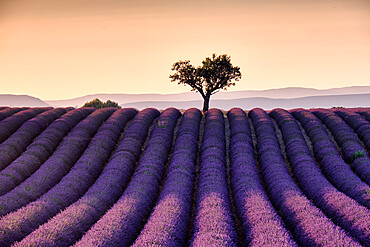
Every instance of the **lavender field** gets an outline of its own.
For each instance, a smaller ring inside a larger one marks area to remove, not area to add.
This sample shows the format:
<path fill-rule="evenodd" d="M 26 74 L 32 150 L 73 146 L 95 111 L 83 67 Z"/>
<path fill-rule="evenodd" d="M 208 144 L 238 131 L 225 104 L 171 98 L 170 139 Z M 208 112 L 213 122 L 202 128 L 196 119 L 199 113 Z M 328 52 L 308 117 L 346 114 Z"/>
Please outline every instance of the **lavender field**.
<path fill-rule="evenodd" d="M 194 108 L 183 111 L 173 108 L 159 111 L 151 107 L 140 111 L 130 108 L 119 109 L 111 108 L 20 108 L 0 107 L 0 246 L 185 246 L 370 246 L 370 108 L 296 109 L 292 110 L 276 109 L 269 111 L 257 108 L 251 110 L 234 108 L 226 112 L 213 108 L 205 114 Z"/>

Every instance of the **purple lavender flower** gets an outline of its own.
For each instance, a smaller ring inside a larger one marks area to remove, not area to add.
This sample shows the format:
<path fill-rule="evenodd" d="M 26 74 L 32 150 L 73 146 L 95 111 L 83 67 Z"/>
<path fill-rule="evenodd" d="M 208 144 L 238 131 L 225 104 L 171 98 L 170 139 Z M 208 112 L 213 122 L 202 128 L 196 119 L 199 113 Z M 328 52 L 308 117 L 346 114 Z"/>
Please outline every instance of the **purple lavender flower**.
<path fill-rule="evenodd" d="M 370 122 L 370 108 L 360 108 L 362 109 L 357 109 L 356 112 L 360 114 L 369 122 Z"/>
<path fill-rule="evenodd" d="M 225 139 L 224 118 L 222 112 L 217 109 L 211 109 L 206 113 L 205 120 L 205 127 L 201 149 L 200 160 L 200 168 L 198 180 L 198 186 L 196 204 L 196 211 L 193 229 L 193 235 L 189 246 L 236 246 L 237 241 L 237 237 L 232 216 L 227 186 L 226 164 L 225 155 Z"/>
<path fill-rule="evenodd" d="M 295 118 L 296 118 L 301 122 L 313 145 L 314 154 L 316 159 L 320 164 L 322 170 L 327 179 L 338 189 L 368 208 L 370 208 L 370 187 L 357 176 L 351 169 L 349 165 L 344 162 L 337 150 L 334 144 L 330 139 L 321 121 L 311 112 L 301 109 L 296 109 L 291 112 Z"/>
<path fill-rule="evenodd" d="M 44 112 L 27 121 L 15 132 L 6 140 L 0 144 L 0 153 L 3 154 L 0 160 L 0 170 L 4 169 L 8 165 L 22 153 L 26 150 L 27 146 L 32 142 L 34 138 L 40 134 L 49 124 L 66 112 L 66 110 L 61 108 L 56 108 Z M 2 186 L 0 184 L 0 195 L 5 194 L 1 190 Z"/>
<path fill-rule="evenodd" d="M 55 186 L 37 200 L 14 212 L 8 214 L 0 219 L 0 244 L 2 245 L 9 244 L 15 241 L 21 240 L 27 234 L 31 233 L 38 226 L 56 214 L 65 207 L 71 204 L 82 196 L 100 173 L 114 148 L 122 130 L 127 122 L 137 113 L 132 109 L 120 109 L 115 112 L 99 129 L 87 148 L 68 174 Z"/>
<path fill-rule="evenodd" d="M 41 113 L 47 110 L 49 110 L 52 108 L 31 108 L 19 112 L 6 118 L 1 121 L 0 122 L 0 143 L 4 142 L 7 138 L 17 130 L 23 123 Z"/>
<path fill-rule="evenodd" d="M 33 244 L 39 246 L 46 246 L 50 245 L 67 246 L 80 239 L 85 232 L 112 206 L 121 195 L 131 177 L 135 167 L 135 164 L 139 156 L 150 126 L 153 121 L 159 114 L 157 110 L 149 108 L 141 111 L 137 114 L 125 132 L 122 140 L 118 145 L 110 160 L 98 178 L 83 196 L 77 201 L 52 218 L 17 244 L 20 246 Z"/>
<path fill-rule="evenodd" d="M 234 195 L 234 199 L 239 216 L 242 221 L 246 245 L 253 246 L 297 246 L 288 230 L 286 230 L 283 222 L 276 212 L 268 198 L 262 186 L 258 172 L 255 157 L 252 138 L 247 117 L 244 111 L 239 108 L 233 108 L 227 114 L 230 124 L 230 144 L 231 178 L 232 187 Z"/>
<path fill-rule="evenodd" d="M 172 143 L 174 129 L 180 113 L 176 108 L 169 108 L 162 112 L 157 124 L 151 134 L 151 137 L 148 142 L 145 150 L 139 162 L 139 165 L 133 176 L 131 181 L 121 197 L 113 206 L 74 246 L 128 246 L 133 243 L 142 228 L 142 223 L 149 215 L 158 193 L 159 188 L 159 184 L 163 177 L 165 166 Z"/>
<path fill-rule="evenodd" d="M 156 205 L 150 217 L 133 246 L 185 246 L 188 226 L 190 219 L 190 215 L 194 182 L 195 165 L 198 145 L 199 126 L 201 115 L 200 111 L 196 109 L 188 109 L 183 115 L 174 146 L 163 189 Z"/>
<path fill-rule="evenodd" d="M 0 195 L 2 195 L 9 191 L 22 182 L 40 167 L 55 150 L 62 140 L 73 127 L 80 121 L 93 111 L 93 109 L 81 108 L 70 111 L 56 120 L 33 141 L 21 155 L 3 170 L 0 173 Z M 0 157 L 1 162 L 5 162 L 5 158 Z"/>
<path fill-rule="evenodd" d="M 365 182 L 369 185 L 370 183 L 370 161 L 366 149 L 363 148 L 360 141 L 355 133 L 352 128 L 348 126 L 344 120 L 331 111 L 326 109 L 320 109 L 312 112 L 321 119 L 330 130 L 341 149 L 343 157 L 347 164 L 349 164 L 356 174 Z M 370 134 L 370 124 L 364 118 L 362 122 L 361 119 L 355 119 L 364 125 L 358 126 L 358 128 L 367 126 L 368 133 Z M 362 158 L 361 165 L 358 165 L 358 162 L 354 163 L 358 158 Z M 346 113 L 343 110 L 342 115 Z M 365 127 L 361 129 L 366 130 Z M 368 137 L 370 140 L 370 135 Z"/>
<path fill-rule="evenodd" d="M 96 111 L 80 122 L 72 132 L 66 137 L 58 148 L 48 160 L 30 177 L 11 191 L 0 197 L 0 215 L 4 215 L 17 209 L 36 199 L 49 190 L 66 174 L 81 155 L 89 143 L 91 139 L 105 119 L 106 119 L 116 110 L 112 108 L 104 108 Z"/>
<path fill-rule="evenodd" d="M 25 109 L 19 108 L 7 107 L 3 107 L 0 111 L 0 121 L 22 110 L 23 110 Z"/>
<path fill-rule="evenodd" d="M 366 246 L 370 245 L 370 211 L 365 207 L 336 189 L 324 176 L 312 157 L 305 140 L 296 121 L 287 111 L 280 109 L 275 109 L 269 114 L 278 121 L 277 122 L 282 132 L 286 152 L 292 168 L 294 175 L 298 182 L 300 187 L 307 196 L 337 224 L 346 230 L 356 239 Z"/>
<path fill-rule="evenodd" d="M 273 123 L 266 113 L 262 109 L 256 108 L 249 112 L 249 116 L 252 120 L 256 133 L 258 144 L 258 155 L 262 171 L 262 175 L 267 187 L 271 200 L 275 207 L 280 213 L 288 226 L 293 232 L 295 238 L 300 245 L 307 246 L 361 246 L 357 242 L 347 235 L 345 231 L 336 225 L 325 216 L 323 212 L 313 205 L 311 201 L 307 199 L 295 183 L 289 173 L 280 148 Z"/>

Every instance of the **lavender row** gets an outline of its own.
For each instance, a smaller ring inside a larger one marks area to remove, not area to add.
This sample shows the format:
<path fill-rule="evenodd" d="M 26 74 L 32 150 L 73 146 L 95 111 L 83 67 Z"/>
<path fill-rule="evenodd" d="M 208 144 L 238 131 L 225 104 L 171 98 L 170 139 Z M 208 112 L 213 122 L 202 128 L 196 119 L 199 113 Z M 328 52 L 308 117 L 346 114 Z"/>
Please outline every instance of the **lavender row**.
<path fill-rule="evenodd" d="M 338 189 L 368 208 L 370 208 L 370 187 L 358 177 L 344 161 L 338 152 L 334 144 L 330 139 L 321 121 L 311 112 L 302 109 L 292 110 L 293 116 L 301 122 L 313 145 L 313 148 L 316 159 L 319 163 L 323 172 L 329 181 Z"/>
<path fill-rule="evenodd" d="M 233 108 L 227 114 L 230 124 L 230 141 L 231 183 L 234 195 L 234 199 L 238 214 L 243 224 L 243 229 L 245 236 L 245 244 L 248 246 L 297 246 L 289 232 L 285 227 L 283 222 L 276 212 L 266 194 L 262 186 L 259 175 L 255 158 L 255 153 L 248 120 L 244 111 L 239 108 Z"/>
<path fill-rule="evenodd" d="M 50 157 L 62 140 L 73 127 L 94 110 L 91 108 L 80 108 L 68 112 L 53 122 L 35 139 L 21 155 L 3 170 L 0 173 L 0 195 L 3 195 L 13 189 L 27 178 L 33 173 Z M 1 162 L 5 162 L 6 156 L 0 157 Z"/>
<path fill-rule="evenodd" d="M 114 149 L 122 131 L 127 122 L 137 113 L 132 109 L 120 109 L 113 113 L 104 123 L 99 129 L 97 133 L 91 141 L 87 148 L 75 164 L 67 175 L 63 177 L 61 181 L 37 200 L 14 212 L 8 214 L 0 219 L 0 225 L 0 245 L 10 245 L 12 242 L 21 240 L 25 235 L 30 233 L 37 227 L 45 222 L 63 209 L 77 200 L 82 196 L 95 180 L 102 170 L 109 157 Z"/>
<path fill-rule="evenodd" d="M 138 167 L 133 176 L 131 181 L 121 197 L 103 216 L 74 246 L 127 246 L 131 245 L 139 234 L 145 220 L 149 215 L 155 202 L 159 190 L 159 186 L 164 174 L 165 167 L 172 144 L 173 134 L 180 112 L 174 108 L 169 108 L 162 112 L 159 118 L 158 123 L 154 128 L 139 163 Z"/>
<path fill-rule="evenodd" d="M 344 109 L 336 110 L 335 109 L 335 113 L 341 117 L 345 122 L 353 128 L 364 143 L 368 152 L 370 152 L 370 124 L 364 117 L 357 113 Z"/>
<path fill-rule="evenodd" d="M 8 107 L 10 108 L 5 108 L 0 110 L 0 121 L 22 110 L 26 110 L 22 108 L 14 108 Z"/>
<path fill-rule="evenodd" d="M 287 111 L 280 109 L 275 109 L 270 114 L 277 122 L 282 132 L 285 145 L 285 149 L 295 177 L 304 193 L 328 216 L 338 225 L 349 232 L 352 236 L 366 246 L 370 246 L 370 211 L 365 207 L 361 205 L 351 198 L 336 189 L 324 176 L 313 158 L 299 127 L 298 123 Z"/>
<path fill-rule="evenodd" d="M 0 197 L 0 216 L 13 211 L 35 200 L 50 189 L 59 182 L 62 177 L 66 174 L 81 155 L 100 126 L 115 110 L 114 108 L 104 108 L 96 111 L 80 122 L 73 130 L 63 141 L 56 151 L 53 154 L 38 170 L 22 183 L 6 194 Z"/>
<path fill-rule="evenodd" d="M 203 138 L 203 142 L 200 151 L 200 167 L 198 181 L 198 186 L 196 202 L 196 212 L 193 227 L 193 235 L 189 246 L 237 246 L 237 236 L 232 216 L 231 207 L 229 199 L 226 170 L 225 147 L 225 135 L 224 118 L 222 112 L 217 109 L 211 109 L 206 113 L 205 120 L 205 128 Z"/>
<path fill-rule="evenodd" d="M 322 211 L 314 206 L 312 202 L 306 198 L 302 192 L 294 182 L 288 171 L 287 166 L 282 155 L 273 123 L 266 113 L 262 109 L 256 108 L 249 112 L 249 116 L 252 120 L 256 132 L 258 155 L 261 167 L 263 178 L 265 182 L 272 202 L 277 210 L 282 216 L 288 226 L 293 232 L 295 238 L 300 245 L 305 246 L 361 246 L 357 242 L 347 235 L 345 231 L 336 225 L 324 215 Z"/>
<path fill-rule="evenodd" d="M 352 163 L 356 158 L 361 157 L 367 157 L 367 153 L 356 134 L 352 128 L 346 124 L 346 122 L 333 112 L 327 109 L 318 109 L 312 111 L 330 131 L 339 147 L 341 148 L 343 159 L 348 163 Z"/>
<path fill-rule="evenodd" d="M 60 108 L 56 108 L 44 112 L 40 114 L 25 122 L 22 126 L 0 145 L 0 153 L 2 153 L 0 160 L 0 171 L 7 166 L 23 152 L 25 151 L 27 147 L 34 139 L 37 136 L 52 122 L 63 114 L 66 114 L 66 109 Z M 0 187 L 0 195 L 5 194 L 1 190 L 1 184 Z"/>
<path fill-rule="evenodd" d="M 195 175 L 195 163 L 197 159 L 197 154 L 199 130 L 199 126 L 202 115 L 198 109 L 188 109 L 183 115 L 181 122 L 180 129 L 178 130 L 169 166 L 167 170 L 167 175 L 162 191 L 155 207 L 150 217 L 133 246 L 166 246 L 170 247 L 181 246 L 185 246 L 190 217 L 192 202 L 192 198 Z"/>
<path fill-rule="evenodd" d="M 15 132 L 23 123 L 41 113 L 47 110 L 49 110 L 52 108 L 29 108 L 31 109 L 24 110 L 14 114 L 9 117 L 8 117 L 0 122 L 0 143 L 4 142 L 7 138 Z"/>
<path fill-rule="evenodd" d="M 361 144 L 359 139 L 351 127 L 348 126 L 341 118 L 331 111 L 326 109 L 314 110 L 313 112 L 329 129 L 334 137 L 342 152 L 342 155 L 347 164 L 349 164 L 354 172 L 365 182 L 370 185 L 370 161 L 366 150 Z M 370 132 L 370 122 L 368 125 Z"/>
<path fill-rule="evenodd" d="M 72 244 L 80 238 L 117 200 L 121 195 L 131 177 L 138 159 L 140 155 L 142 146 L 145 141 L 150 125 L 159 114 L 157 110 L 149 108 L 141 111 L 134 118 L 125 132 L 123 138 L 118 145 L 110 160 L 94 183 L 80 199 L 62 211 L 29 235 L 16 245 L 21 246 L 27 245 L 44 246 L 67 246 Z"/>
<path fill-rule="evenodd" d="M 356 112 L 360 114 L 369 122 L 370 122 L 370 108 L 366 108 L 364 109 L 358 109 Z"/>

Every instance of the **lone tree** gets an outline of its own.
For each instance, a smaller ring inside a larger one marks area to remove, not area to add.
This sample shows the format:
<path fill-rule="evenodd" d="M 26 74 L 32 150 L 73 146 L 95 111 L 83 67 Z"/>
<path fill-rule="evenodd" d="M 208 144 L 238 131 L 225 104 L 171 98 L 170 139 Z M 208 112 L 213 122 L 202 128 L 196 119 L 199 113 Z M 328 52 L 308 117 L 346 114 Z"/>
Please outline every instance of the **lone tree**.
<path fill-rule="evenodd" d="M 241 77 L 240 68 L 232 65 L 230 56 L 225 54 L 217 56 L 213 53 L 212 58 L 208 57 L 202 61 L 202 65 L 196 68 L 192 65 L 191 65 L 189 60 L 181 61 L 174 63 L 172 69 L 172 70 L 177 72 L 170 76 L 172 82 L 178 81 L 178 84 L 183 84 L 191 86 L 191 91 L 198 91 L 204 99 L 203 112 L 208 111 L 210 98 L 210 96 L 218 92 L 222 89 L 227 90 L 227 88 L 235 84 L 232 80 L 238 81 Z"/>
<path fill-rule="evenodd" d="M 108 100 L 105 102 L 103 102 L 99 99 L 97 98 L 93 100 L 85 103 L 82 107 L 93 107 L 97 109 L 108 107 L 110 107 L 121 108 L 118 103 L 117 103 L 113 101 Z"/>

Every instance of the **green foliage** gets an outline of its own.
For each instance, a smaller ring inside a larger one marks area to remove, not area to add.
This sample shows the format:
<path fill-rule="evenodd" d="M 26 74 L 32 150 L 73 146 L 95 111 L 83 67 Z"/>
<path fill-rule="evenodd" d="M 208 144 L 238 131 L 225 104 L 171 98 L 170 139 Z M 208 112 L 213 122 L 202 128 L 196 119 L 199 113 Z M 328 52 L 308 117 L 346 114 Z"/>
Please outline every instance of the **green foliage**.
<path fill-rule="evenodd" d="M 203 111 L 207 111 L 209 102 L 210 96 L 218 92 L 223 89 L 225 90 L 229 87 L 235 85 L 235 82 L 232 82 L 233 80 L 238 81 L 241 77 L 240 68 L 232 65 L 230 56 L 225 54 L 217 56 L 213 53 L 212 58 L 208 57 L 202 61 L 202 66 L 195 67 L 191 65 L 189 60 L 181 61 L 174 63 L 172 69 L 172 70 L 177 72 L 170 76 L 172 82 L 176 81 L 180 84 L 189 85 L 192 91 L 198 91 L 204 99 L 204 106 Z"/>
<path fill-rule="evenodd" d="M 357 151 L 356 151 L 353 157 L 353 161 L 354 160 L 360 157 L 366 157 L 366 154 L 364 150 L 359 150 Z"/>
<path fill-rule="evenodd" d="M 97 98 L 84 104 L 82 107 L 93 107 L 97 109 L 104 108 L 108 107 L 121 108 L 118 103 L 110 100 L 108 100 L 105 102 L 103 102 Z"/>
<path fill-rule="evenodd" d="M 346 107 L 340 106 L 334 106 L 330 109 L 341 109 Z"/>

